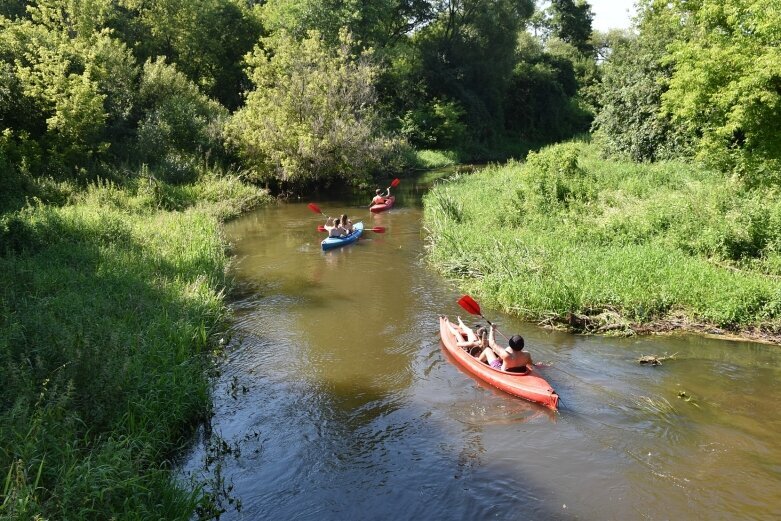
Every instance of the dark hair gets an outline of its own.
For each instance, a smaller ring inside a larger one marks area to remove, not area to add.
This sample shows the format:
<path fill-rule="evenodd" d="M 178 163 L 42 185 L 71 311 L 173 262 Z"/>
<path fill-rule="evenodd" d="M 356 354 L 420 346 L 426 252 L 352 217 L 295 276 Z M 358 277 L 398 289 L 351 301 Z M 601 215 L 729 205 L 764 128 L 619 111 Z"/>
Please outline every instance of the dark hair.
<path fill-rule="evenodd" d="M 513 335 L 509 340 L 509 347 L 515 351 L 521 351 L 524 346 L 524 340 L 522 336 L 518 335 Z"/>
<path fill-rule="evenodd" d="M 336 226 L 340 225 L 341 223 L 340 219 L 336 218 L 334 222 Z"/>

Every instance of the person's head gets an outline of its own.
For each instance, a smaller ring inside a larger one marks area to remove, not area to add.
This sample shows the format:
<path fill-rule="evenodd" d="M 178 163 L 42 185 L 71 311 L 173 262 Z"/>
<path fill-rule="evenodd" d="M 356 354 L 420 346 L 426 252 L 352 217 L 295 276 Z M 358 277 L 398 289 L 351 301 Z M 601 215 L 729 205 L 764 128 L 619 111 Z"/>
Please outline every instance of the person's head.
<path fill-rule="evenodd" d="M 339 226 L 341 223 L 340 219 L 337 218 L 334 222 L 335 226 Z"/>
<path fill-rule="evenodd" d="M 346 214 L 342 214 L 340 219 L 342 223 L 346 224 L 348 219 Z"/>
<path fill-rule="evenodd" d="M 381 189 L 376 189 L 375 191 L 376 195 L 380 195 L 381 193 Z"/>
<path fill-rule="evenodd" d="M 509 347 L 514 351 L 521 351 L 524 346 L 524 340 L 522 336 L 518 335 L 513 335 L 509 340 Z"/>

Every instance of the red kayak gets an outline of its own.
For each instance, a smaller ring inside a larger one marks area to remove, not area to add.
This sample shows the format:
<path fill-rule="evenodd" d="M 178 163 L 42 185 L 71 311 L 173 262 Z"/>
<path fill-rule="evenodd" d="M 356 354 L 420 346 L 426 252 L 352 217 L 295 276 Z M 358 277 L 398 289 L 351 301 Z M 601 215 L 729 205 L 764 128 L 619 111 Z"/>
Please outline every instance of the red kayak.
<path fill-rule="evenodd" d="M 369 208 L 371 212 L 376 213 L 382 212 L 387 210 L 393 207 L 395 200 L 395 196 L 391 196 L 386 198 L 384 203 L 380 204 L 374 204 Z"/>
<path fill-rule="evenodd" d="M 559 397 L 546 380 L 539 375 L 533 365 L 527 365 L 524 372 L 510 371 L 505 371 L 493 368 L 479 360 L 457 345 L 457 339 L 447 326 L 448 319 L 440 316 L 440 336 L 445 347 L 459 365 L 467 371 L 485 382 L 509 394 L 534 402 L 541 404 L 553 410 L 557 410 Z"/>

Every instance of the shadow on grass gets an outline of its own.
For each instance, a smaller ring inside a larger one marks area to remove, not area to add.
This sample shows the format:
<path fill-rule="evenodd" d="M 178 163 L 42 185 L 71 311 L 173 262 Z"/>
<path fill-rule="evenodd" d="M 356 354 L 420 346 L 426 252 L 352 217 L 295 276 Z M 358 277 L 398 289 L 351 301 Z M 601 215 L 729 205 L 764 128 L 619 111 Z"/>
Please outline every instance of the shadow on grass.
<path fill-rule="evenodd" d="M 204 374 L 209 334 L 222 318 L 222 304 L 218 293 L 224 262 L 217 242 L 196 215 L 180 214 L 160 223 L 153 217 L 134 217 L 98 208 L 70 207 L 61 209 L 37 208 L 20 214 L 0 258 L 0 377 L 4 384 L 0 390 L 0 468 L 16 470 L 6 484 L 9 498 L 0 509 L 0 514 L 70 518 L 107 517 L 120 512 L 180 517 L 192 511 L 196 497 L 171 485 L 165 461 L 208 408 L 208 383 Z M 182 235 L 180 227 L 190 228 L 189 238 Z"/>

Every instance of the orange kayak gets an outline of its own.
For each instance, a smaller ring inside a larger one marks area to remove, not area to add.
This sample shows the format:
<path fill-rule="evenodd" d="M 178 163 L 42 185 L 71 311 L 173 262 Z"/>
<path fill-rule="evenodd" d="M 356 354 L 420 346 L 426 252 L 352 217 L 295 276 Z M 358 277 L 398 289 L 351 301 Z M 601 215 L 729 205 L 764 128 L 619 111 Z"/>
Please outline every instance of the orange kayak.
<path fill-rule="evenodd" d="M 440 336 L 445 347 L 455 361 L 468 372 L 489 384 L 507 393 L 545 406 L 553 410 L 557 410 L 559 397 L 547 381 L 539 375 L 533 365 L 526 365 L 526 372 L 513 372 L 496 369 L 482 362 L 457 345 L 457 339 L 447 326 L 448 319 L 440 316 Z"/>

